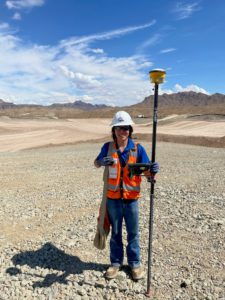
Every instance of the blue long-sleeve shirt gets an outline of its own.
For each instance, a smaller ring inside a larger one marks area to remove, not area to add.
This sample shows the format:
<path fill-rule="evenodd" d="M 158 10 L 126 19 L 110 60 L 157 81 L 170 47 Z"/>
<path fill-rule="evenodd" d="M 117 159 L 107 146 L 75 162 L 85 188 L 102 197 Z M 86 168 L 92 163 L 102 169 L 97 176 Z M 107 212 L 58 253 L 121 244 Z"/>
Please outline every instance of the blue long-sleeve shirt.
<path fill-rule="evenodd" d="M 135 145 L 132 139 L 130 138 L 128 138 L 128 143 L 126 147 L 123 152 L 122 151 L 121 153 L 119 149 L 120 155 L 121 157 L 122 167 L 124 167 L 128 159 L 129 151 L 135 147 Z M 149 157 L 148 156 L 144 148 L 141 144 L 138 144 L 137 151 L 137 163 L 150 163 Z M 103 145 L 99 154 L 96 159 L 96 160 L 100 160 L 107 156 L 109 145 L 110 142 L 108 142 Z"/>

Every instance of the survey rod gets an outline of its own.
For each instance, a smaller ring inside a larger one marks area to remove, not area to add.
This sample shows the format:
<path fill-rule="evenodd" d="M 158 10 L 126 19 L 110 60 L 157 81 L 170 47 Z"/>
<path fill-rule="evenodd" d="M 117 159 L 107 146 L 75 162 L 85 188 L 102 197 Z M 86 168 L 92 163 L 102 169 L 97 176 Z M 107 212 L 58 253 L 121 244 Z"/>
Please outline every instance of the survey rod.
<path fill-rule="evenodd" d="M 154 95 L 153 116 L 153 125 L 152 140 L 152 144 L 151 163 L 155 163 L 156 153 L 156 138 L 157 134 L 158 104 L 158 90 L 159 84 L 163 83 L 165 79 L 166 72 L 162 69 L 155 69 L 151 71 L 150 70 L 149 74 L 151 81 L 154 85 Z M 151 180 L 150 179 L 151 184 L 150 193 L 150 205 L 149 226 L 149 233 L 148 258 L 148 262 L 147 283 L 147 290 L 145 295 L 148 297 L 152 296 L 151 295 L 151 289 L 152 267 L 152 247 L 153 231 L 154 209 L 154 193 L 155 181 L 153 176 Z"/>

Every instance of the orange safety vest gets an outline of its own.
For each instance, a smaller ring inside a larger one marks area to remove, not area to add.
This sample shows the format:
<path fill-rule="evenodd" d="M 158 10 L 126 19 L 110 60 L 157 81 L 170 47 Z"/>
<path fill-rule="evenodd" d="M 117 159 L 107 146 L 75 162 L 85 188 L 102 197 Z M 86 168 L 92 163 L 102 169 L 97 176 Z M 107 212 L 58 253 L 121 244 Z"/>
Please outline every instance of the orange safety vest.
<path fill-rule="evenodd" d="M 137 144 L 135 144 L 135 148 L 130 150 L 128 160 L 124 168 L 122 168 L 120 162 L 115 143 L 112 150 L 112 156 L 114 159 L 114 164 L 111 166 L 109 166 L 108 183 L 108 188 L 107 197 L 113 199 L 138 199 L 140 196 L 140 192 L 141 176 L 134 175 L 131 179 L 129 176 L 128 164 L 132 163 L 136 163 L 137 159 Z"/>

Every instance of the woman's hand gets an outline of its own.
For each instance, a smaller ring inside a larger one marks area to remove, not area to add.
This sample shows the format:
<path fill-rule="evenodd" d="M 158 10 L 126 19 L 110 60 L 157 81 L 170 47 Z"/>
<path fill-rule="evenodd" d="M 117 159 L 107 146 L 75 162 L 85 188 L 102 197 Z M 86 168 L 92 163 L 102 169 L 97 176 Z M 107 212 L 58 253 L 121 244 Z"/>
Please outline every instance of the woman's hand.
<path fill-rule="evenodd" d="M 95 166 L 96 164 L 100 167 L 101 166 L 109 166 L 114 164 L 114 160 L 111 156 L 107 156 L 102 159 L 97 161 L 95 161 Z"/>
<path fill-rule="evenodd" d="M 150 169 L 149 169 L 151 174 L 155 174 L 158 173 L 159 169 L 159 165 L 158 162 L 155 162 L 150 164 Z"/>

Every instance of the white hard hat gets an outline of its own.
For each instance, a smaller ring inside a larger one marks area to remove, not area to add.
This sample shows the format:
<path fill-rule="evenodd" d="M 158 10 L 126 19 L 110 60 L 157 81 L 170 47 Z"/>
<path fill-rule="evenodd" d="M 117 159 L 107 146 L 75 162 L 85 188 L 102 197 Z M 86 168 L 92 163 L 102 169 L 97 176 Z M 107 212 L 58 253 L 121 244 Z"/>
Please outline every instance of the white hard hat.
<path fill-rule="evenodd" d="M 127 112 L 123 111 L 118 111 L 114 116 L 112 120 L 111 125 L 112 127 L 117 126 L 124 126 L 133 125 L 134 123 L 131 118 L 129 114 Z"/>

